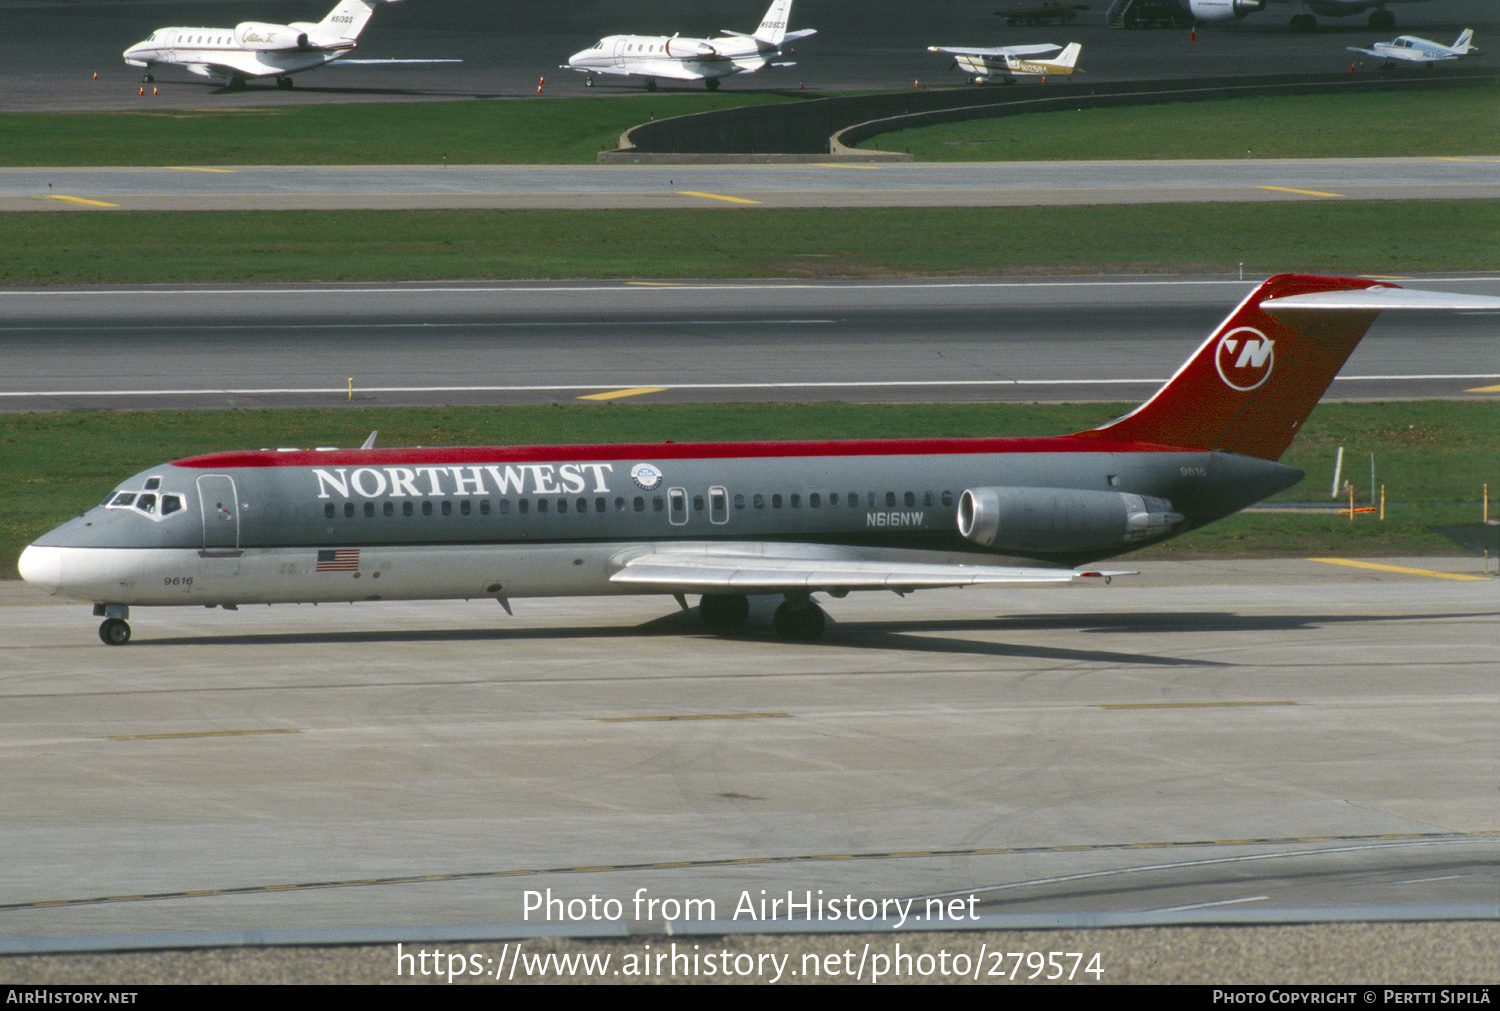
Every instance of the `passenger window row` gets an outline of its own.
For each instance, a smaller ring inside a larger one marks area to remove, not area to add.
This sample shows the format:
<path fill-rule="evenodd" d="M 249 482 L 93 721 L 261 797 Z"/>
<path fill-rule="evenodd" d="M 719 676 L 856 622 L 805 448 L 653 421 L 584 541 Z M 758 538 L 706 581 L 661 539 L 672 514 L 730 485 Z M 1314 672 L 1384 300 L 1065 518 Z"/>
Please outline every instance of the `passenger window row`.
<path fill-rule="evenodd" d="M 471 516 L 548 514 L 627 513 L 664 512 L 667 503 L 661 495 L 649 497 L 636 496 L 557 498 L 478 500 L 403 501 L 398 505 L 393 501 L 356 503 L 344 502 L 342 516 L 350 520 L 361 515 L 366 518 L 404 516 Z M 732 502 L 736 510 L 752 509 L 812 509 L 846 507 L 852 509 L 867 508 L 933 507 L 939 503 L 945 508 L 952 508 L 956 499 L 952 492 L 871 492 L 862 495 L 856 492 L 807 493 L 735 494 Z M 691 496 L 693 512 L 704 512 L 712 507 L 714 522 L 723 522 L 723 489 L 715 489 L 710 499 L 700 494 Z M 325 519 L 336 519 L 340 511 L 332 502 L 324 505 Z M 685 499 L 679 502 L 680 491 L 674 488 L 674 513 L 685 510 Z"/>

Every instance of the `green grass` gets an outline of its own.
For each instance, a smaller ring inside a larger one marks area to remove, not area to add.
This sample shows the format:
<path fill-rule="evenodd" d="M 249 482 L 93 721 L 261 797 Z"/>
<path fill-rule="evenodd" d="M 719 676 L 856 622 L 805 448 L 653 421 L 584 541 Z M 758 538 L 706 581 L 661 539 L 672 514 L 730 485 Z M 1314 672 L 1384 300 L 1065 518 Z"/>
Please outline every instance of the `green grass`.
<path fill-rule="evenodd" d="M 249 212 L 47 212 L 0 214 L 0 284 L 37 284 L 600 277 L 856 277 L 1074 272 L 1224 272 L 1243 264 L 1248 272 L 1382 273 L 1500 269 L 1500 201 L 1313 202 L 1086 207 L 826 209 L 625 211 L 335 211 L 266 215 Z M 1420 228 L 1393 228 L 1392 221 L 1421 221 Z"/>
<path fill-rule="evenodd" d="M 622 131 L 646 121 L 714 109 L 825 97 L 811 92 L 720 94 L 665 94 L 578 98 L 405 103 L 350 103 L 280 107 L 59 114 L 16 113 L 0 115 L 0 166 L 315 164 L 553 164 L 592 163 L 600 149 L 615 147 Z M 887 150 L 908 148 L 921 160 L 1029 160 L 1282 157 L 1377 157 L 1413 153 L 1432 157 L 1500 154 L 1500 122 L 1494 85 L 1469 87 L 1405 93 L 1247 98 L 1148 106 L 1030 114 L 884 134 L 869 143 Z"/>
<path fill-rule="evenodd" d="M 1500 153 L 1500 97 L 1494 85 L 1412 92 L 1237 98 L 1186 103 L 1034 113 L 883 133 L 859 146 L 910 151 L 918 161 L 1301 158 L 1492 156 Z"/>
<path fill-rule="evenodd" d="M 686 431 L 708 440 L 888 437 L 893 431 L 914 437 L 1059 434 L 1097 426 L 1134 405 L 715 405 L 665 406 L 615 405 L 583 406 L 241 411 L 86 412 L 0 415 L 0 574 L 13 575 L 20 548 L 49 528 L 101 501 L 111 488 L 135 472 L 171 459 L 217 450 L 297 445 L 359 445 L 371 429 L 379 429 L 383 446 L 650 442 L 678 438 Z M 1482 483 L 1500 490 L 1499 402 L 1425 402 L 1389 404 L 1324 404 L 1316 409 L 1284 461 L 1309 472 L 1306 482 L 1278 497 L 1286 501 L 1326 501 L 1336 447 L 1346 446 L 1346 472 L 1367 498 L 1368 453 L 1377 455 L 1378 480 L 1387 486 L 1388 522 L 1323 515 L 1253 514 L 1236 516 L 1152 550 L 1152 556 L 1308 554 L 1416 555 L 1456 552 L 1451 542 L 1426 530 L 1432 524 L 1478 522 Z"/>
<path fill-rule="evenodd" d="M 651 120 L 730 107 L 785 102 L 788 97 L 774 93 L 628 96 L 591 99 L 547 99 L 403 103 L 351 103 L 229 110 L 179 110 L 132 113 L 0 114 L 0 166 L 193 165 L 291 164 L 296 165 L 411 164 L 570 164 L 595 162 L 600 149 L 615 149 L 622 131 Z"/>

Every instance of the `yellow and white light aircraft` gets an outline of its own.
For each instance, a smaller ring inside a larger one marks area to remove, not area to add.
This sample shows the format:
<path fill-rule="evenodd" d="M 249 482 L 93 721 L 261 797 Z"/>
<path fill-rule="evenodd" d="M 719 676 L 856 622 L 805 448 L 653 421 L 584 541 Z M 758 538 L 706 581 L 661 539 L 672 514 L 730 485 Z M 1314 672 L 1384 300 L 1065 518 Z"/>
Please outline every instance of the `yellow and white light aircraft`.
<path fill-rule="evenodd" d="M 1073 43 L 1064 48 L 1051 43 L 989 48 L 929 47 L 929 51 L 953 55 L 959 69 L 970 76 L 975 84 L 996 82 L 1013 83 L 1021 76 L 1054 76 L 1069 75 L 1080 69 L 1075 66 L 1082 49 L 1080 44 Z M 1054 52 L 1060 49 L 1061 53 L 1046 59 L 1031 59 L 1042 53 Z"/>
<path fill-rule="evenodd" d="M 152 70 L 158 66 L 179 66 L 203 77 L 222 76 L 228 89 L 243 88 L 247 78 L 274 77 L 279 88 L 292 88 L 291 75 L 344 58 L 356 48 L 356 40 L 374 12 L 377 0 L 342 0 L 320 23 L 298 22 L 283 25 L 245 21 L 232 28 L 169 27 L 157 30 L 146 40 L 129 47 L 123 55 L 127 65 L 146 68 L 144 82 L 154 81 Z"/>
<path fill-rule="evenodd" d="M 792 41 L 815 34 L 815 29 L 787 31 L 792 0 L 774 0 L 756 31 L 748 34 L 725 30 L 724 35 L 709 39 L 684 38 L 679 35 L 663 36 L 617 35 L 606 37 L 588 49 L 573 54 L 564 67 L 589 74 L 587 84 L 592 86 L 596 74 L 646 77 L 646 90 L 655 90 L 658 78 L 704 81 L 708 90 L 716 90 L 724 77 L 755 72 L 766 66 L 793 66 L 792 62 L 778 61 Z"/>

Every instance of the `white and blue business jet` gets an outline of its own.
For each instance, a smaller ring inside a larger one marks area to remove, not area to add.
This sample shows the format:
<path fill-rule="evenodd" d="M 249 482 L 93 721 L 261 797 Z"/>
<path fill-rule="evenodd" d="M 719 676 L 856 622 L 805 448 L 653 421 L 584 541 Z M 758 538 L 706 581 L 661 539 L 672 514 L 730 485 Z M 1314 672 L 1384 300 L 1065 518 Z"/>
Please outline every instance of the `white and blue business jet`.
<path fill-rule="evenodd" d="M 123 55 L 127 65 L 145 68 L 144 82 L 154 81 L 153 70 L 159 66 L 177 66 L 203 77 L 221 76 L 229 89 L 244 88 L 246 79 L 274 77 L 279 88 L 292 88 L 291 75 L 344 58 L 356 49 L 356 40 L 371 17 L 378 0 L 342 0 L 320 23 L 296 22 L 284 25 L 245 21 L 232 28 L 172 27 L 158 29 L 147 39 L 128 48 Z"/>
<path fill-rule="evenodd" d="M 647 90 L 655 90 L 659 78 L 682 80 L 703 80 L 708 90 L 716 90 L 724 77 L 755 72 L 767 66 L 790 66 L 794 63 L 780 60 L 791 42 L 815 34 L 815 29 L 787 31 L 792 0 L 774 0 L 757 29 L 749 34 L 726 30 L 722 36 L 709 39 L 684 38 L 676 34 L 669 36 L 615 35 L 603 38 L 592 47 L 572 55 L 564 67 L 588 74 L 587 84 L 592 86 L 596 74 L 645 77 Z"/>

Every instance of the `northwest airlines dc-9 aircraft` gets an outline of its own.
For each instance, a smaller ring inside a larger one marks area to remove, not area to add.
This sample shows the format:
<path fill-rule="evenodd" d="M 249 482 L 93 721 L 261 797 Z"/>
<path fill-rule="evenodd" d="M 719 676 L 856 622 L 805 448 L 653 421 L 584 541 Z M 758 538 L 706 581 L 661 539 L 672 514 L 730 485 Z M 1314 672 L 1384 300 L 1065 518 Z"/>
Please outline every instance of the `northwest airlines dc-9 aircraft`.
<path fill-rule="evenodd" d="M 279 88 L 292 88 L 291 75 L 344 58 L 356 48 L 356 41 L 375 10 L 376 0 L 342 0 L 320 23 L 296 22 L 286 25 L 244 22 L 232 28 L 169 27 L 154 31 L 150 38 L 132 46 L 123 53 L 127 65 L 146 68 L 145 82 L 153 81 L 151 69 L 159 65 L 179 66 L 202 77 L 222 76 L 230 89 L 243 88 L 246 78 L 275 77 Z"/>
<path fill-rule="evenodd" d="M 816 33 L 814 29 L 787 31 L 793 0 L 773 0 L 760 25 L 750 34 L 725 30 L 724 36 L 706 39 L 659 36 L 618 35 L 606 37 L 590 48 L 571 55 L 565 68 L 588 73 L 587 85 L 592 86 L 595 73 L 646 77 L 648 90 L 655 90 L 658 78 L 704 81 L 708 90 L 716 90 L 723 77 L 755 72 L 766 66 L 792 66 L 787 62 L 774 62 L 789 43 Z"/>
<path fill-rule="evenodd" d="M 1152 398 L 1128 415 L 1095 429 L 1059 437 L 698 444 L 248 451 L 215 453 L 151 467 L 120 484 L 101 504 L 26 547 L 18 563 L 23 579 L 52 593 L 93 602 L 104 643 L 126 643 L 130 606 L 258 604 L 493 597 L 509 612 L 512 597 L 620 594 L 700 595 L 699 612 L 713 630 L 732 630 L 747 620 L 749 594 L 782 595 L 773 623 L 789 639 L 821 635 L 826 617 L 812 594 L 1058 582 L 1107 573 L 1074 569 L 1202 526 L 1294 485 L 1304 473 L 1276 462 L 1380 310 L 1500 309 L 1500 298 L 1410 291 L 1368 280 L 1279 275 L 1256 289 Z"/>

